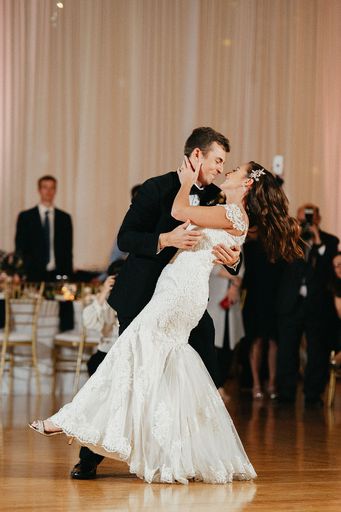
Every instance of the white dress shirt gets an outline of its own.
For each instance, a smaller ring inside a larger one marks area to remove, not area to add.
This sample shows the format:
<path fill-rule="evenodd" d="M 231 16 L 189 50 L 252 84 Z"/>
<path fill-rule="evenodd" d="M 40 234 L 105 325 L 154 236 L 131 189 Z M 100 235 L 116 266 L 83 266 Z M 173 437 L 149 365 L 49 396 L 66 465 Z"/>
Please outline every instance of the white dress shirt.
<path fill-rule="evenodd" d="M 193 206 L 199 206 L 200 204 L 200 199 L 199 195 L 195 194 L 190 194 L 189 199 L 190 205 Z M 200 187 L 199 185 L 195 183 L 194 186 L 199 190 L 204 190 L 204 187 Z"/>
<path fill-rule="evenodd" d="M 53 206 L 49 207 L 39 203 L 38 207 L 42 225 L 43 227 L 45 223 L 45 217 L 46 211 L 49 211 L 49 221 L 50 227 L 49 231 L 50 235 L 50 255 L 49 262 L 46 267 L 46 271 L 52 271 L 56 268 L 54 248 L 54 225 L 55 211 Z"/>
<path fill-rule="evenodd" d="M 97 348 L 102 352 L 107 353 L 118 338 L 119 324 L 116 312 L 111 308 L 106 301 L 102 306 L 96 298 L 92 303 L 85 307 L 83 311 L 83 320 L 84 326 L 88 329 L 93 329 L 101 333 L 101 338 Z"/>

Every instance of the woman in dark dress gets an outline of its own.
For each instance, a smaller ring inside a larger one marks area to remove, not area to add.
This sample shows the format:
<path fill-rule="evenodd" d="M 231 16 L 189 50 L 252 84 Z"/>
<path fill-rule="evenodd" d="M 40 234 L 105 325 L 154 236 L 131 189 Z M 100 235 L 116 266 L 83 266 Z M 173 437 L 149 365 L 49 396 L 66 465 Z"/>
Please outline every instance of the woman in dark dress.
<path fill-rule="evenodd" d="M 258 239 L 257 228 L 250 228 L 247 241 L 244 246 L 245 268 L 243 287 L 246 291 L 246 296 L 243 311 L 243 318 L 246 338 L 250 346 L 249 356 L 253 382 L 252 394 L 254 399 L 261 399 L 265 396 L 262 390 L 261 371 L 264 350 L 268 344 L 267 362 L 269 379 L 267 389 L 270 398 L 276 399 L 276 366 L 277 344 L 277 323 L 275 306 L 281 267 L 281 263 L 271 263 L 267 257 L 261 243 Z"/>

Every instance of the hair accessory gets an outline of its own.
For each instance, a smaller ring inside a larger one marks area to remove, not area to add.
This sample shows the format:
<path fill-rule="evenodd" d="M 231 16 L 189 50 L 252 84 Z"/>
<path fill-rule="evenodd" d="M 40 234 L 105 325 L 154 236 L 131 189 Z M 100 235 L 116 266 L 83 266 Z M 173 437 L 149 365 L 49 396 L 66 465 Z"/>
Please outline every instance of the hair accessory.
<path fill-rule="evenodd" d="M 264 170 L 264 168 L 260 169 L 254 170 L 252 170 L 249 176 L 249 178 L 251 178 L 255 180 L 255 181 L 259 181 L 259 177 L 266 174 Z"/>

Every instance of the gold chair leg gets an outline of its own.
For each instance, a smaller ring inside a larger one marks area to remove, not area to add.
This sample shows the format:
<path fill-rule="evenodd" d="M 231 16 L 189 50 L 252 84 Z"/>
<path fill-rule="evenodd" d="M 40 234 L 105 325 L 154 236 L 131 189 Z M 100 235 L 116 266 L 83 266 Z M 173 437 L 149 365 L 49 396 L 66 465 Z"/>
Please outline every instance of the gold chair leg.
<path fill-rule="evenodd" d="M 2 386 L 3 375 L 5 370 L 6 360 L 7 342 L 5 339 L 2 344 L 1 356 L 0 363 L 0 390 Z"/>
<path fill-rule="evenodd" d="M 9 355 L 10 366 L 9 373 L 12 379 L 13 375 L 14 369 L 14 347 L 10 350 Z"/>
<path fill-rule="evenodd" d="M 54 395 L 56 394 L 57 376 L 58 353 L 58 350 L 56 346 L 55 346 L 52 351 L 52 362 L 53 360 L 52 369 L 52 394 Z"/>
<path fill-rule="evenodd" d="M 34 362 L 34 366 L 35 376 L 36 384 L 37 394 L 40 395 L 41 395 L 41 388 L 40 377 L 40 373 L 38 365 L 36 359 Z"/>
<path fill-rule="evenodd" d="M 80 374 L 82 361 L 83 357 L 85 338 L 84 340 L 84 336 L 81 342 L 80 341 L 77 359 L 75 375 L 74 381 L 73 392 L 74 396 L 77 393 L 79 385 Z"/>
<path fill-rule="evenodd" d="M 36 384 L 36 388 L 38 395 L 41 395 L 40 374 L 37 358 L 36 347 L 36 342 L 34 339 L 32 342 L 32 365 L 34 369 Z"/>
<path fill-rule="evenodd" d="M 330 371 L 329 384 L 328 388 L 328 392 L 327 403 L 328 407 L 332 407 L 334 401 L 335 393 L 336 379 L 335 370 L 332 368 Z"/>
<path fill-rule="evenodd" d="M 14 371 L 15 362 L 14 357 L 15 359 L 14 351 L 14 347 L 10 347 L 9 354 L 9 364 L 10 362 L 9 371 L 9 385 L 8 390 L 9 388 L 9 393 L 12 394 L 13 392 Z"/>

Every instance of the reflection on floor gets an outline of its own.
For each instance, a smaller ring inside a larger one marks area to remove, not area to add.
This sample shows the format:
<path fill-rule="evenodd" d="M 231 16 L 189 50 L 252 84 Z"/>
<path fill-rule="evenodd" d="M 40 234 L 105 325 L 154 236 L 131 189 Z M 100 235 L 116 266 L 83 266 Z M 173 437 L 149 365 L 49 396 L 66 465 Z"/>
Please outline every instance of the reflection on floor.
<path fill-rule="evenodd" d="M 20 396 L 3 396 L 1 406 L 0 449 L 0 510 L 5 511 L 25 510 L 72 511 L 163 511 L 230 512 L 246 510 L 267 512 L 290 510 L 299 512 L 310 511 L 340 511 L 339 491 L 341 483 L 341 383 L 338 384 L 334 409 L 305 410 L 300 395 L 295 407 L 277 405 L 266 400 L 262 402 L 252 401 L 248 394 L 239 393 L 232 382 L 228 387 L 231 398 L 229 409 L 248 454 L 258 473 L 258 479 L 254 482 L 237 482 L 223 486 L 192 483 L 187 486 L 163 484 L 148 485 L 129 473 L 126 464 L 109 460 L 103 462 L 99 468 L 99 479 L 92 481 L 74 481 L 69 478 L 69 471 L 78 459 L 78 447 L 75 442 L 70 448 L 64 437 L 44 438 L 35 434 L 26 427 L 27 422 L 33 418 L 43 418 L 55 411 L 67 398 Z"/>

